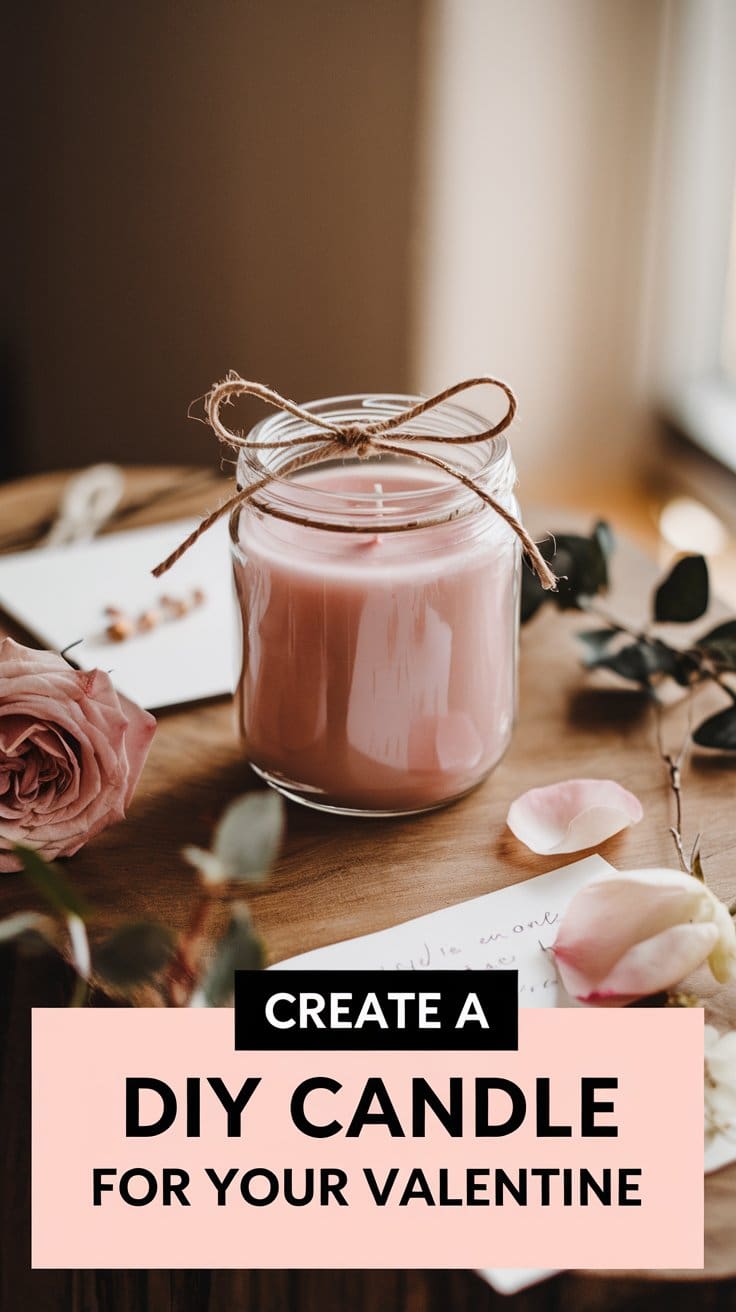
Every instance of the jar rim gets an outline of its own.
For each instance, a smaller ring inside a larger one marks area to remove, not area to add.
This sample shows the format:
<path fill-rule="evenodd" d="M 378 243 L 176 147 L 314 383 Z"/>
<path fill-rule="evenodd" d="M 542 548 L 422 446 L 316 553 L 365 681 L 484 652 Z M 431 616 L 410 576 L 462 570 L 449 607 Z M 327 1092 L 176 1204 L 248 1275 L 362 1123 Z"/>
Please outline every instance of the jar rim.
<path fill-rule="evenodd" d="M 397 457 L 372 455 L 365 459 L 348 453 L 342 458 L 317 459 L 300 474 L 285 478 L 279 476 L 279 469 L 296 454 L 290 447 L 268 448 L 263 444 L 302 434 L 311 435 L 307 422 L 281 410 L 260 420 L 249 432 L 248 445 L 239 452 L 236 469 L 238 488 L 270 474 L 270 482 L 248 501 L 253 508 L 281 519 L 303 521 L 306 516 L 314 527 L 370 532 L 417 528 L 436 521 L 438 513 L 444 520 L 454 519 L 486 509 L 479 497 L 459 480 L 447 474 L 426 487 L 389 492 L 382 502 L 380 522 L 376 519 L 376 493 L 318 488 L 305 481 L 310 472 L 329 467 L 373 467 L 401 463 Z M 427 437 L 426 443 L 411 444 L 447 460 L 497 498 L 510 494 L 517 478 L 506 434 L 475 443 L 447 445 L 432 439 L 484 433 L 489 427 L 488 417 L 451 402 L 444 402 L 389 435 L 400 444 L 402 431 Z M 422 400 L 423 396 L 392 393 L 350 394 L 310 401 L 302 407 L 324 418 L 345 423 L 371 422 L 406 410 Z M 315 425 L 315 443 L 297 448 L 306 453 L 322 445 L 326 435 Z M 407 444 L 405 460 L 427 470 L 434 466 L 415 457 Z"/>

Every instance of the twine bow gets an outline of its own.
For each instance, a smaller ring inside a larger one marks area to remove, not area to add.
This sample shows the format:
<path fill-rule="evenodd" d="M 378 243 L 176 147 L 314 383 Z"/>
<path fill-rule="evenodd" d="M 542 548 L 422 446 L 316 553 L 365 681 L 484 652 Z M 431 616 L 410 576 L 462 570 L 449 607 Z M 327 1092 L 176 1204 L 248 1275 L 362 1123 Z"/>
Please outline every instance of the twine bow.
<path fill-rule="evenodd" d="M 462 381 L 398 413 L 365 423 L 337 423 L 300 406 L 265 385 L 243 379 L 231 370 L 224 380 L 214 385 L 204 398 L 205 417 L 221 443 L 233 449 L 297 449 L 297 454 L 278 469 L 248 483 L 203 520 L 197 527 L 152 573 L 157 577 L 167 572 L 214 523 L 246 502 L 275 479 L 287 478 L 302 469 L 330 458 L 343 457 L 349 451 L 362 460 L 373 454 L 388 453 L 399 456 L 409 455 L 441 470 L 471 490 L 513 530 L 542 586 L 548 590 L 556 589 L 556 577 L 522 523 L 477 481 L 444 458 L 413 447 L 418 442 L 470 445 L 494 439 L 510 426 L 516 411 L 516 400 L 510 388 L 503 381 L 483 376 Z M 461 392 L 480 385 L 494 386 L 504 393 L 507 403 L 506 413 L 496 424 L 482 432 L 456 436 L 423 434 L 401 431 L 406 424 Z M 276 409 L 304 420 L 312 431 L 279 440 L 253 443 L 244 434 L 227 429 L 220 418 L 221 407 L 241 395 L 250 395 L 266 401 Z M 384 525 L 381 531 L 405 531 L 406 525 Z M 306 519 L 297 521 L 309 525 L 314 521 Z M 447 517 L 432 522 L 445 522 Z"/>

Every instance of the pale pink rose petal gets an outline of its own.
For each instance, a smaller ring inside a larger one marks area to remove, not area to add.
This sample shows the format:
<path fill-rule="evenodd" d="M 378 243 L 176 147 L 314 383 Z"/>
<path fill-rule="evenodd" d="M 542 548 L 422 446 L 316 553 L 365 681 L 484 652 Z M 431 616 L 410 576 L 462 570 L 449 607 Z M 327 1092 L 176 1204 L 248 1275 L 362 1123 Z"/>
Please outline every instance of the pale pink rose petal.
<path fill-rule="evenodd" d="M 506 823 L 518 839 L 534 852 L 545 855 L 569 853 L 597 846 L 621 830 L 640 821 L 643 815 L 641 804 L 633 794 L 614 781 L 599 779 L 574 779 L 530 790 L 519 797 L 511 804 Z"/>
<path fill-rule="evenodd" d="M 552 949 L 564 987 L 575 998 L 586 1003 L 621 1005 L 634 999 L 671 988 L 707 960 L 715 977 L 723 983 L 736 976 L 736 929 L 726 907 L 703 882 L 681 871 L 658 868 L 595 877 L 575 895 L 565 913 Z"/>
<path fill-rule="evenodd" d="M 591 980 L 602 979 L 632 945 L 697 916 L 701 885 L 690 876 L 678 871 L 657 868 L 651 870 L 593 877 L 573 898 L 564 915 L 555 944 L 555 953 Z"/>
<path fill-rule="evenodd" d="M 639 998 L 662 992 L 678 984 L 707 959 L 718 939 L 718 929 L 714 923 L 677 924 L 629 948 L 614 965 L 610 972 L 594 979 L 580 970 L 555 946 L 555 959 L 564 986 L 580 1003 L 600 1005 L 625 1005 Z"/>

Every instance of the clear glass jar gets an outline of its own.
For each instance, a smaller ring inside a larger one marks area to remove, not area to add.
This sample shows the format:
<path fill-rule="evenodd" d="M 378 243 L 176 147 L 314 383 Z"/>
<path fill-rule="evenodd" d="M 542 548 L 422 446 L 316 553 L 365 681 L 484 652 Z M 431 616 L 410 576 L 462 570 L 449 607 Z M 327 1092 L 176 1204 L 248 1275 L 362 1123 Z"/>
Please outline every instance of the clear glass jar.
<path fill-rule="evenodd" d="M 466 794 L 495 767 L 509 744 L 516 708 L 520 549 L 515 533 L 473 491 L 421 460 L 386 455 L 325 460 L 286 480 L 277 475 L 294 451 L 259 449 L 259 444 L 310 432 L 305 421 L 280 412 L 256 425 L 237 465 L 239 486 L 271 471 L 275 478 L 232 516 L 230 529 L 236 590 L 242 617 L 242 665 L 237 694 L 239 726 L 253 770 L 287 797 L 319 809 L 353 815 L 404 815 L 434 809 Z M 514 492 L 516 472 L 506 439 L 449 447 L 428 439 L 420 447 L 455 464 L 518 516 Z M 307 409 L 341 423 L 365 422 L 407 409 L 418 398 L 382 395 L 334 398 L 311 403 Z M 445 402 L 406 427 L 417 434 L 454 436 L 487 430 L 487 418 Z"/>

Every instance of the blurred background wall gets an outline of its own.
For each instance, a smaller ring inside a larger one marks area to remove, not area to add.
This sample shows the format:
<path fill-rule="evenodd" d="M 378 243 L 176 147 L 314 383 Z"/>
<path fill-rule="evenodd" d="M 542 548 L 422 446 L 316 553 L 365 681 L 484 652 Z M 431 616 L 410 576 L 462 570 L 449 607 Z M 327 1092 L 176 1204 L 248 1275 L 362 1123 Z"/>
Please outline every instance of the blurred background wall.
<path fill-rule="evenodd" d="M 527 0 L 437 0 L 424 86 L 426 116 L 424 213 L 417 278 L 418 315 L 414 359 L 416 372 L 424 388 L 486 367 L 503 374 L 519 391 L 520 414 L 515 451 L 524 485 L 543 486 L 551 498 L 572 481 L 610 478 L 628 467 L 649 423 L 637 373 L 648 210 L 655 139 L 655 115 L 664 10 L 662 0 L 558 0 L 548 4 Z"/>
<path fill-rule="evenodd" d="M 141 461 L 213 460 L 205 429 L 186 420 L 187 404 L 231 366 L 301 398 L 350 390 L 406 388 L 409 384 L 410 320 L 410 210 L 415 187 L 420 0 L 39 0 L 9 0 L 11 49 L 6 90 L 14 133 L 8 186 L 3 364 L 6 418 L 5 473 L 75 465 L 101 458 Z"/>
<path fill-rule="evenodd" d="M 479 369 L 508 378 L 521 399 L 515 450 L 526 496 L 554 504 L 575 488 L 601 509 L 659 458 L 658 415 L 679 381 L 718 374 L 736 122 L 736 0 L 130 0 L 125 4 L 83 0 L 7 0 L 14 58 L 4 79 L 14 131 L 7 158 L 8 195 L 2 354 L 4 475 L 92 461 L 213 461 L 207 431 L 185 419 L 188 402 L 231 366 L 303 399 L 345 390 L 432 390 Z"/>

